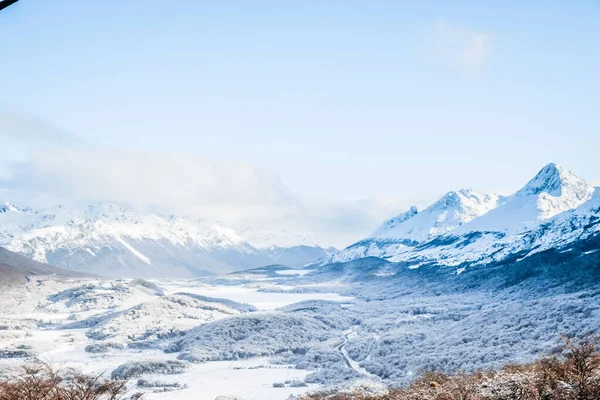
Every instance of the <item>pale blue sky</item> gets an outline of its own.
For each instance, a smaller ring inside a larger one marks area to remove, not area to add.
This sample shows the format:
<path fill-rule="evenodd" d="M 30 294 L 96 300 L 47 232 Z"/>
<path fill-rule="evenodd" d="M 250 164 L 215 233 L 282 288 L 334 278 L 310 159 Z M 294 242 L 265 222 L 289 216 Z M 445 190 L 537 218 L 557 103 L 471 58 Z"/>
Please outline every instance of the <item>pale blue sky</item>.
<path fill-rule="evenodd" d="M 0 134 L 11 137 L 0 150 L 0 160 L 37 160 L 26 166 L 31 175 L 19 174 L 19 187 L 34 174 L 47 177 L 60 171 L 51 155 L 67 142 L 71 153 L 133 154 L 146 160 L 177 159 L 180 155 L 223 165 L 244 163 L 270 176 L 251 189 L 269 193 L 268 205 L 290 194 L 312 202 L 353 204 L 362 199 L 390 199 L 391 205 L 380 214 L 395 213 L 398 206 L 462 187 L 506 191 L 520 187 L 547 162 L 556 161 L 596 184 L 600 183 L 600 139 L 598 109 L 600 105 L 600 2 L 592 1 L 259 1 L 151 1 L 101 0 L 75 1 L 23 0 L 0 13 Z M 372 229 L 374 221 L 355 222 L 344 214 L 340 225 Z M 249 184 L 247 179 L 226 191 L 245 199 Z M 70 180 L 91 183 L 97 171 Z M 28 146 L 14 138 L 29 131 Z M 72 170 L 94 170 L 69 161 Z M 15 176 L 5 164 L 3 174 Z M 271 184 L 285 189 L 265 190 Z M 103 159 L 95 155 L 78 160 Z"/>

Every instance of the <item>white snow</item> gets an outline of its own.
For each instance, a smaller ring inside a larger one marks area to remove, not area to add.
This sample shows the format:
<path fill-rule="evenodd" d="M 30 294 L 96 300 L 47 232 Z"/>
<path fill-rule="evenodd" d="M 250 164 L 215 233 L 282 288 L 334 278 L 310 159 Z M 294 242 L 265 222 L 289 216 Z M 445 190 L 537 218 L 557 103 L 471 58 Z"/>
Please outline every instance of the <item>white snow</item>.
<path fill-rule="evenodd" d="M 89 249 L 98 248 L 110 238 L 122 238 L 163 240 L 182 246 L 191 242 L 202 248 L 223 247 L 242 243 L 243 239 L 232 229 L 218 222 L 206 221 L 194 221 L 183 218 L 166 217 L 155 214 L 145 214 L 136 212 L 129 208 L 107 203 L 98 203 L 83 209 L 66 209 L 62 207 L 56 207 L 50 210 L 22 212 L 7 212 L 0 214 L 0 244 L 18 250 L 35 240 L 36 247 L 46 246 L 46 251 L 63 245 L 74 246 L 90 244 Z"/>
<path fill-rule="evenodd" d="M 280 275 L 298 275 L 302 276 L 312 272 L 311 270 L 301 269 L 290 269 L 288 270 L 277 270 L 276 273 Z"/>
<path fill-rule="evenodd" d="M 448 232 L 484 214 L 498 205 L 499 196 L 478 193 L 470 189 L 465 189 L 454 192 L 449 192 L 431 206 L 420 212 L 414 207 L 399 216 L 385 222 L 375 233 L 372 237 L 378 239 L 403 239 L 420 243 Z"/>
<path fill-rule="evenodd" d="M 147 264 L 151 264 L 151 262 L 149 258 L 142 254 L 130 245 L 124 240 L 120 237 L 116 237 L 116 240 L 129 250 L 137 257 Z M 95 256 L 95 254 L 88 249 L 87 249 L 91 254 Z"/>
<path fill-rule="evenodd" d="M 482 194 L 469 189 L 449 192 L 436 202 L 421 212 L 414 206 L 402 214 L 383 223 L 373 235 L 332 255 L 326 261 L 333 262 L 343 262 L 370 256 L 385 258 L 408 252 L 416 245 L 421 244 L 447 233 L 451 232 L 493 209 L 504 201 L 503 197 L 493 194 Z"/>
<path fill-rule="evenodd" d="M 457 229 L 455 234 L 477 231 L 482 232 L 520 232 L 533 228 L 542 222 L 561 213 L 575 208 L 589 200 L 595 189 L 581 178 L 569 171 L 555 164 L 548 164 L 539 173 L 520 190 L 508 198 L 499 206 L 488 213 Z"/>
<path fill-rule="evenodd" d="M 60 368 L 72 367 L 91 374 L 108 373 L 123 364 L 133 361 L 151 360 L 155 362 L 176 360 L 178 354 L 166 354 L 161 349 L 181 337 L 182 332 L 246 313 L 269 320 L 271 315 L 283 315 L 292 320 L 304 321 L 330 330 L 333 337 L 336 331 L 316 319 L 304 316 L 272 311 L 277 308 L 306 300 L 317 299 L 347 301 L 353 298 L 327 293 L 262 292 L 253 287 L 212 285 L 185 280 L 148 282 L 135 280 L 115 281 L 82 280 L 56 281 L 50 277 L 39 281 L 29 281 L 19 312 L 2 314 L 0 323 L 6 327 L 0 333 L 0 349 L 26 349 L 35 353 L 38 358 Z M 311 371 L 283 363 L 272 364 L 269 358 L 253 357 L 246 360 L 213 361 L 199 364 L 190 364 L 181 375 L 164 375 L 157 373 L 144 374 L 143 378 L 148 381 L 176 382 L 184 387 L 170 392 L 146 392 L 145 399 L 186 399 L 213 400 L 220 395 L 236 395 L 246 399 L 261 399 L 284 400 L 291 395 L 300 394 L 319 385 L 296 386 L 288 382 L 302 382 Z M 0 358 L 0 369 L 17 367 L 25 361 L 21 358 Z M 264 312 L 256 313 L 251 306 L 229 302 L 232 300 L 255 305 Z M 127 348 L 127 344 L 148 343 L 147 347 Z M 85 350 L 91 344 L 103 352 L 89 352 Z M 282 383 L 284 388 L 273 387 L 273 383 Z M 4 304 L 6 299 L 0 295 L 0 304 Z M 132 390 L 138 391 L 134 378 Z M 277 346 L 276 334 L 272 339 Z"/>
<path fill-rule="evenodd" d="M 286 231 L 246 231 L 255 248 L 232 228 L 219 222 L 139 212 L 131 208 L 110 203 L 97 203 L 84 208 L 70 209 L 60 206 L 47 210 L 21 209 L 7 202 L 0 210 L 0 246 L 35 260 L 65 268 L 81 270 L 105 276 L 120 277 L 188 277 L 201 276 L 212 273 L 219 274 L 276 263 L 298 266 L 318 260 L 329 251 L 316 246 L 314 239 Z M 294 251 L 293 247 L 301 245 L 308 248 Z"/>
<path fill-rule="evenodd" d="M 276 292 L 261 291 L 257 288 L 242 286 L 203 285 L 205 284 L 195 285 L 186 282 L 183 287 L 180 282 L 185 282 L 187 281 L 165 281 L 160 284 L 165 289 L 165 293 L 185 292 L 202 295 L 215 298 L 226 298 L 237 302 L 249 304 L 255 307 L 259 310 L 272 310 L 305 300 L 324 300 L 344 302 L 352 300 L 352 297 L 344 296 L 334 293 L 314 293 Z"/>
<path fill-rule="evenodd" d="M 188 385 L 187 389 L 170 392 L 149 394 L 143 398 L 166 400 L 214 400 L 219 396 L 237 396 L 244 399 L 277 400 L 287 399 L 291 395 L 298 395 L 306 392 L 309 388 L 305 387 L 293 388 L 294 387 L 274 388 L 272 383 L 293 380 L 302 381 L 309 371 L 296 369 L 286 365 L 270 365 L 268 359 L 260 358 L 246 360 L 232 361 L 217 361 L 203 364 L 193 365 L 183 374 L 177 376 L 177 382 Z"/>
<path fill-rule="evenodd" d="M 407 261 L 410 265 L 360 261 L 346 265 L 324 265 L 321 269 L 267 267 L 219 277 L 195 280 L 79 280 L 54 277 L 30 277 L 23 287 L 0 293 L 0 350 L 29 352 L 56 365 L 76 367 L 88 373 L 109 372 L 129 362 L 178 363 L 186 368 L 179 374 L 145 373 L 144 380 L 175 382 L 189 387 L 160 393 L 147 389 L 145 398 L 214 400 L 219 395 L 235 395 L 243 398 L 280 400 L 326 385 L 375 387 L 379 384 L 403 384 L 414 378 L 414 372 L 426 368 L 446 371 L 483 369 L 514 361 L 531 361 L 556 343 L 559 334 L 579 335 L 600 330 L 600 299 L 595 281 L 584 287 L 556 287 L 556 277 L 531 277 L 510 286 L 512 275 L 499 276 L 497 289 L 489 289 L 485 275 L 482 290 L 470 287 L 457 290 L 479 263 L 502 259 L 519 251 L 520 261 L 548 248 L 572 251 L 564 246 L 600 233 L 600 192 L 560 166 L 549 164 L 522 189 L 508 197 L 487 196 L 468 191 L 452 192 L 421 213 L 414 209 L 386 223 L 375 236 L 345 250 L 339 260 L 375 255 L 394 261 Z M 246 245 L 246 241 L 223 225 L 211 225 L 208 234 L 192 221 L 134 213 L 112 205 L 91 208 L 81 214 L 59 208 L 47 214 L 8 205 L 0 207 L 0 239 L 43 257 L 48 248 L 59 242 L 62 250 L 95 254 L 103 250 L 97 243 L 118 244 L 143 263 L 154 262 L 153 253 L 138 248 L 140 241 L 155 237 L 160 244 L 172 241 L 183 246 L 205 244 L 209 246 Z M 448 267 L 449 280 L 436 283 L 436 273 L 418 266 L 435 263 Z M 18 366 L 28 358 L 0 358 L 0 369 Z M 587 247 L 576 255 L 591 255 L 599 249 Z M 310 387 L 296 387 L 288 381 L 305 380 Z"/>
<path fill-rule="evenodd" d="M 370 256 L 385 258 L 391 261 L 409 261 L 413 263 L 412 268 L 417 268 L 420 264 L 433 261 L 443 265 L 454 266 L 467 262 L 483 263 L 501 259 L 517 251 L 530 250 L 530 255 L 548 248 L 566 244 L 570 240 L 576 240 L 585 230 L 586 223 L 598 213 L 596 206 L 598 202 L 595 189 L 575 174 L 558 165 L 551 163 L 546 166 L 521 189 L 510 196 L 481 195 L 469 190 L 449 193 L 421 213 L 414 209 L 383 224 L 374 236 L 361 241 L 330 257 L 326 261 L 343 262 Z"/>

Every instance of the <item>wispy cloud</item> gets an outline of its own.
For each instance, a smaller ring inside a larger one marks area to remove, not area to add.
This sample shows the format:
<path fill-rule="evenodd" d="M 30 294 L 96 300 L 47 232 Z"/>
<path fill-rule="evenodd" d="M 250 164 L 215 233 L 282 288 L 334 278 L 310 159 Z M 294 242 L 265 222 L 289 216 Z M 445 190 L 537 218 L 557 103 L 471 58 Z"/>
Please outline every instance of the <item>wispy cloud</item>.
<path fill-rule="evenodd" d="M 64 145 L 76 144 L 82 142 L 79 138 L 67 130 L 59 127 L 37 116 L 23 112 L 0 110 L 0 138 L 12 138 L 22 140 L 30 143 L 35 142 L 39 142 Z"/>
<path fill-rule="evenodd" d="M 37 152 L 31 160 L 11 163 L 12 177 L 9 181 L 4 181 L 4 186 L 18 189 L 52 193 L 57 197 L 70 201 L 119 201 L 146 208 L 159 207 L 172 211 L 179 210 L 183 213 L 206 217 L 213 215 L 224 215 L 226 210 L 230 220 L 246 214 L 265 215 L 272 209 L 290 206 L 294 202 L 288 190 L 275 175 L 244 162 L 221 162 L 195 157 L 189 154 L 111 149 L 100 150 L 78 147 L 55 147 Z"/>
<path fill-rule="evenodd" d="M 392 200 L 370 199 L 351 202 L 332 201 L 325 199 L 309 199 L 290 190 L 276 174 L 245 162 L 231 162 L 210 160 L 183 153 L 113 149 L 92 149 L 79 146 L 68 147 L 54 146 L 39 151 L 28 160 L 5 162 L 9 175 L 0 178 L 0 196 L 18 204 L 40 208 L 61 204 L 75 206 L 97 201 L 112 201 L 131 205 L 139 209 L 204 219 L 220 220 L 237 228 L 252 227 L 259 229 L 288 229 L 313 235 L 324 245 L 345 246 L 371 233 L 380 222 L 406 208 L 411 204 Z"/>
<path fill-rule="evenodd" d="M 92 147 L 79 141 L 76 136 L 39 118 L 25 114 L 0 112 L 0 136 L 4 141 L 4 152 L 0 147 L 0 202 L 9 201 L 36 208 L 50 207 L 59 204 L 77 206 L 96 201 L 107 201 L 129 204 L 141 210 L 165 213 L 204 219 L 219 220 L 238 228 L 253 227 L 259 229 L 288 229 L 312 235 L 324 245 L 345 246 L 368 235 L 384 220 L 407 209 L 413 202 L 374 198 L 343 202 L 327 199 L 307 198 L 293 191 L 274 173 L 247 162 L 212 160 L 181 152 L 171 152 Z M 22 144 L 26 149 L 17 157 L 12 153 Z"/>
<path fill-rule="evenodd" d="M 430 40 L 427 45 L 429 54 L 435 62 L 456 68 L 467 73 L 479 73 L 484 67 L 486 61 L 491 52 L 491 38 L 489 34 L 476 31 L 464 25 L 454 23 L 450 22 L 445 19 L 439 19 L 435 25 Z"/>

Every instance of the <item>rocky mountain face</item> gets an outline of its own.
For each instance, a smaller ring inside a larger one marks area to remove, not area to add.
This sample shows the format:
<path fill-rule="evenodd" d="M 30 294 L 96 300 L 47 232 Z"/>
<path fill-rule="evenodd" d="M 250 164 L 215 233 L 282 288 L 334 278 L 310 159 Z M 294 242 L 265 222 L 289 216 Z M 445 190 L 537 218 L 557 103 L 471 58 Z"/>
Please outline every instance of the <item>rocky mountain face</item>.
<path fill-rule="evenodd" d="M 240 233 L 249 244 L 258 249 L 274 263 L 279 264 L 302 266 L 311 263 L 329 256 L 339 250 L 332 247 L 323 247 L 319 245 L 315 239 L 310 236 L 285 229 L 277 230 L 261 230 L 248 228 L 241 231 Z"/>

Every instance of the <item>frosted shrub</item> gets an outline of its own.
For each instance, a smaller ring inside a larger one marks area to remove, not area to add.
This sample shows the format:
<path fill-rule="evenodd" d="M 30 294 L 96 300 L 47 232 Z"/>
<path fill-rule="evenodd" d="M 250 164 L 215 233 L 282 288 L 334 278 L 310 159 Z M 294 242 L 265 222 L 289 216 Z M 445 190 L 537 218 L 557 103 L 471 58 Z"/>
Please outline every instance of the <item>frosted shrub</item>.
<path fill-rule="evenodd" d="M 135 376 L 139 376 L 145 374 L 178 374 L 183 373 L 188 366 L 188 362 L 173 360 L 167 360 L 165 361 L 141 361 L 129 362 L 121 365 L 114 369 L 111 375 L 111 378 L 116 379 L 128 379 Z"/>
<path fill-rule="evenodd" d="M 538 374 L 531 372 L 523 372 L 511 373 L 502 372 L 490 377 L 472 389 L 476 393 L 483 399 L 490 400 L 533 400 L 540 399 L 540 395 L 537 388 Z"/>
<path fill-rule="evenodd" d="M 19 375 L 11 379 L 0 380 L 0 400 L 114 400 L 123 399 L 126 391 L 126 381 L 104 379 L 100 376 L 89 376 L 77 374 L 68 377 L 63 377 L 55 370 L 46 365 L 25 366 Z M 138 399 L 142 396 L 137 394 L 127 398 L 132 399 Z"/>
<path fill-rule="evenodd" d="M 575 342 L 566 338 L 561 356 L 548 357 L 532 364 L 516 365 L 508 365 L 499 370 L 474 373 L 470 375 L 450 375 L 428 372 L 406 388 L 392 390 L 382 395 L 374 395 L 363 392 L 347 393 L 318 393 L 304 396 L 303 400 L 319 400 L 323 399 L 338 400 L 596 400 L 600 399 L 600 354 L 598 346 L 600 338 L 587 338 Z"/>

